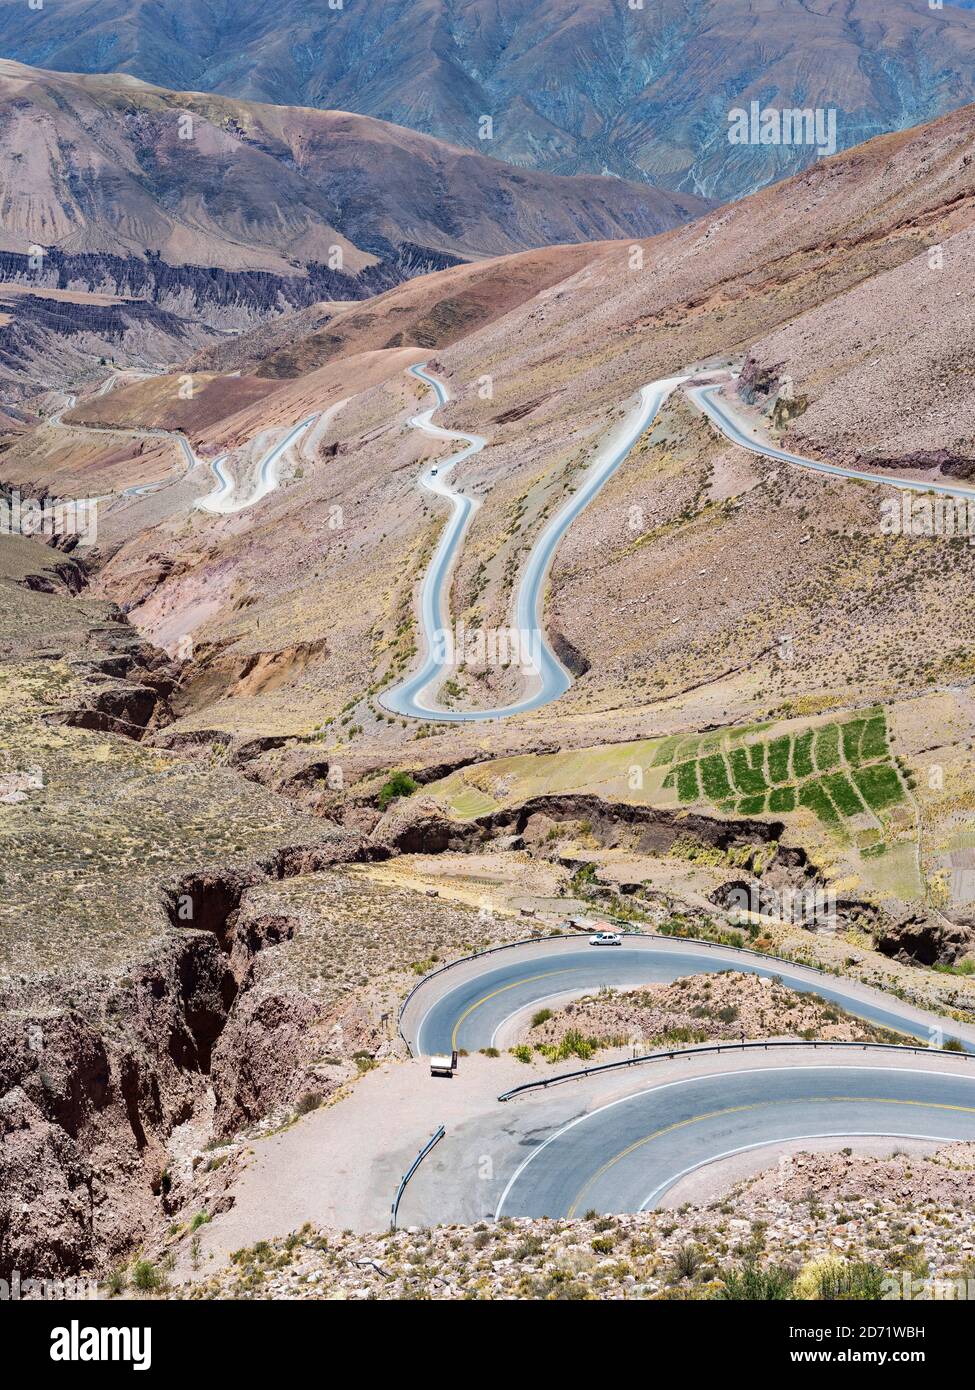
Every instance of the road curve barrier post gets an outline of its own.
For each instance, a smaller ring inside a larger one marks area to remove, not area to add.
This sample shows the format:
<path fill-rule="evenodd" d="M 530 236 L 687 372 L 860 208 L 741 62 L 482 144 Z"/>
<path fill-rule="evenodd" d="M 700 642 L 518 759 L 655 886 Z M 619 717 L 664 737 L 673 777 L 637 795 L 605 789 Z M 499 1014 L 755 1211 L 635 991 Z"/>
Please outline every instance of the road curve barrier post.
<path fill-rule="evenodd" d="M 445 1135 L 445 1127 L 441 1124 L 438 1129 L 418 1154 L 401 1180 L 391 1206 L 390 1230 L 396 1230 L 399 1206 L 408 1184 L 424 1159 Z"/>

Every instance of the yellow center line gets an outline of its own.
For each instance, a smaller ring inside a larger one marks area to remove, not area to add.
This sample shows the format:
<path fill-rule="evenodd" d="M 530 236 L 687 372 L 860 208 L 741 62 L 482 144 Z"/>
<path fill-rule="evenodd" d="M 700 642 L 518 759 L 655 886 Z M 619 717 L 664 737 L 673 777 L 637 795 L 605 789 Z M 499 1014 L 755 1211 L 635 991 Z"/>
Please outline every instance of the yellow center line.
<path fill-rule="evenodd" d="M 473 1012 L 484 1004 L 502 993 L 527 983 L 544 978 L 570 972 L 566 970 L 557 970 L 538 974 L 514 981 L 487 994 L 469 1006 L 459 1018 L 454 1026 L 451 1037 L 451 1048 L 456 1050 L 459 1029 L 465 1021 Z"/>
<path fill-rule="evenodd" d="M 810 1104 L 824 1101 L 842 1103 L 864 1102 L 917 1107 L 975 1114 L 975 1108 L 944 1103 L 889 1098 L 869 1097 L 827 1096 L 821 1097 L 798 1098 L 791 1100 L 765 1101 L 709 1112 L 677 1122 L 656 1131 L 632 1143 L 619 1153 L 607 1161 L 590 1177 L 579 1191 L 567 1212 L 567 1218 L 573 1218 L 579 1205 L 588 1192 L 609 1169 L 639 1148 L 655 1139 L 684 1127 L 715 1118 L 778 1105 Z M 769 1143 L 780 1142 L 771 1137 Z"/>

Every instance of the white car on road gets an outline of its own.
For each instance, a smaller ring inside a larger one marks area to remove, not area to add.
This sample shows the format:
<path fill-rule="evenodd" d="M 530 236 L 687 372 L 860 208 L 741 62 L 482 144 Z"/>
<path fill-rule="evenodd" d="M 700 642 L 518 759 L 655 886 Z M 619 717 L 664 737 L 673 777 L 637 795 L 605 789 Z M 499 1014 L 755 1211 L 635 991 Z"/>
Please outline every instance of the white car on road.
<path fill-rule="evenodd" d="M 622 944 L 622 936 L 617 933 L 599 931 L 589 938 L 589 944 L 592 946 L 609 946 Z"/>

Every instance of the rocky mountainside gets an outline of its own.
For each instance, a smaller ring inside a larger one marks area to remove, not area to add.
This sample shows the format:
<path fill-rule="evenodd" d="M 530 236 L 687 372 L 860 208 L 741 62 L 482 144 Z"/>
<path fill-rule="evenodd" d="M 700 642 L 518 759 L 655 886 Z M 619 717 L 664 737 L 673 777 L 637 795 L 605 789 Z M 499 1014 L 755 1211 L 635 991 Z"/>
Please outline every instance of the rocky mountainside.
<path fill-rule="evenodd" d="M 113 362 L 117 357 L 135 365 L 149 366 L 160 360 L 177 360 L 195 348 L 218 339 L 218 334 L 206 325 L 168 312 L 145 300 L 83 294 L 6 283 L 0 285 L 0 390 L 6 403 L 36 398 L 38 391 L 89 374 L 92 362 Z"/>
<path fill-rule="evenodd" d="M 549 247 L 447 267 L 354 305 L 324 304 L 216 344 L 188 340 L 179 373 L 130 373 L 99 395 L 102 366 L 33 428 L 24 408 L 0 470 L 9 488 L 100 496 L 97 550 L 77 572 L 63 553 L 10 537 L 0 549 L 0 655 L 5 679 L 1 734 L 16 799 L 5 807 L 7 931 L 0 956 L 1 1085 L 11 1097 L 0 1110 L 0 1273 L 47 1251 L 49 1268 L 72 1269 L 123 1257 L 164 1221 L 200 1208 L 186 1144 L 198 1148 L 283 1106 L 326 1097 L 395 1043 L 382 1030 L 417 973 L 488 935 L 477 925 L 484 887 L 528 873 L 547 883 L 544 902 L 633 912 L 679 933 L 725 932 L 729 885 L 779 890 L 778 871 L 812 875 L 858 905 L 857 921 L 835 939 L 793 926 L 751 937 L 754 948 L 851 972 L 918 1003 L 922 986 L 953 1019 L 970 1017 L 971 908 L 953 887 L 971 871 L 973 551 L 880 534 L 881 486 L 794 470 L 727 445 L 682 396 L 675 396 L 561 543 L 550 568 L 544 620 L 552 642 L 573 655 L 574 684 L 559 701 L 528 716 L 451 729 L 394 718 L 376 697 L 417 658 L 416 586 L 441 533 L 443 513 L 417 492 L 417 475 L 451 448 L 409 427 L 431 397 L 406 368 L 422 360 L 450 387 L 443 426 L 483 434 L 487 446 L 458 469 L 458 484 L 479 503 L 453 573 L 451 617 L 498 629 L 531 546 L 646 383 L 695 365 L 744 364 L 739 405 L 756 431 L 783 427 L 828 456 L 863 419 L 881 445 L 913 414 L 908 466 L 958 464 L 936 453 L 964 429 L 964 308 L 975 206 L 974 107 L 921 128 L 880 137 L 692 223 L 641 240 Z M 403 908 L 403 889 L 356 894 L 339 864 L 454 850 L 489 848 L 494 878 L 472 865 L 464 911 L 455 913 L 444 876 Z M 193 505 L 212 485 L 216 453 L 243 484 L 284 429 L 323 411 L 260 503 L 218 515 Z M 18 298 L 89 333 L 131 312 L 107 293 L 12 286 L 0 310 L 15 328 Z M 864 773 L 858 760 L 868 724 L 880 742 L 868 768 L 879 815 L 857 808 L 831 827 L 792 795 Z M 514 690 L 517 672 L 469 662 L 450 697 L 471 708 Z M 174 446 L 132 430 L 183 428 L 202 461 L 189 471 L 147 454 Z M 743 768 L 751 795 L 708 809 L 697 780 Z M 938 364 L 959 378 L 957 420 L 936 412 L 928 376 Z M 924 372 L 914 381 L 900 340 L 910 312 Z M 177 304 L 183 291 L 152 258 L 131 256 Z M 425 790 L 382 809 L 396 769 Z M 58 269 L 97 277 L 102 253 L 80 251 Z M 176 309 L 155 307 L 154 326 L 179 351 Z M 524 934 L 527 907 L 514 892 L 502 932 Z M 907 905 L 897 930 L 858 907 Z M 165 486 L 112 501 L 107 494 L 151 477 Z M 647 771 L 645 797 L 628 781 L 634 756 Z M 780 408 L 785 377 L 795 377 L 794 415 Z M 962 971 L 919 972 L 918 959 Z M 785 623 L 795 651 L 780 658 Z"/>
<path fill-rule="evenodd" d="M 286 380 L 313 372 L 320 405 L 358 391 L 357 354 L 417 347 L 449 383 L 453 399 L 443 424 L 482 434 L 490 444 L 464 471 L 481 502 L 454 577 L 454 616 L 491 625 L 503 624 L 525 551 L 637 387 L 724 351 L 744 355 L 758 343 L 763 364 L 789 371 L 765 340 L 835 304 L 828 331 L 815 336 L 817 381 L 795 360 L 803 394 L 833 395 L 832 352 L 849 355 L 870 285 L 944 277 L 939 294 L 951 293 L 951 239 L 972 221 L 973 165 L 968 161 L 975 111 L 968 108 L 920 130 L 884 137 L 644 246 L 643 270 L 632 269 L 626 243 L 536 252 L 486 265 L 453 267 L 346 310 L 281 347 L 241 340 L 229 358 L 204 350 L 197 363 L 202 370 L 243 370 Z M 546 619 L 589 663 L 556 712 L 571 707 L 580 719 L 696 690 L 724 675 L 707 714 L 714 723 L 745 716 L 811 681 L 825 690 L 864 682 L 853 667 L 875 662 L 870 688 L 876 695 L 913 689 L 912 665 L 902 666 L 902 644 L 944 580 L 919 574 L 914 619 L 892 608 L 890 591 L 840 579 L 845 564 L 862 575 L 881 494 L 852 485 L 830 484 L 827 512 L 822 481 L 795 471 L 776 480 L 763 465 L 732 457 L 685 402 L 675 399 L 655 432 L 568 535 L 555 558 Z M 198 715 L 256 729 L 270 718 L 303 730 L 333 717 L 406 656 L 414 579 L 438 521 L 415 497 L 418 437 L 401 423 L 426 397 L 413 381 L 394 377 L 347 405 L 327 442 L 333 454 L 309 467 L 300 481 L 187 557 L 182 518 L 125 544 L 97 580 L 114 599 L 140 605 L 137 619 L 166 646 L 181 614 L 194 615 L 205 592 L 208 616 L 194 634 L 240 656 L 266 649 L 270 633 L 288 649 L 328 632 L 328 652 L 266 696 Z M 937 450 L 945 423 L 926 406 L 928 383 L 898 372 L 905 393 L 858 403 L 874 416 L 918 407 L 912 448 Z M 756 682 L 750 664 L 766 665 L 785 603 L 802 638 L 792 666 Z M 355 720 L 385 766 L 396 745 L 395 730 L 363 701 Z M 95 423 L 132 423 L 131 387 L 100 401 Z M 334 544 L 308 519 L 341 505 L 348 527 Z M 194 442 L 214 448 L 248 433 L 229 420 Z M 925 557 L 917 548 L 894 561 L 905 584 Z M 460 731 L 438 731 L 423 747 L 468 746 Z M 926 245 L 947 247 L 949 270 L 929 271 Z M 688 566 L 720 601 L 701 604 L 701 585 L 683 582 Z M 887 332 L 872 356 L 899 353 L 898 335 Z M 270 408 L 265 398 L 247 425 L 253 436 Z M 37 477 L 24 443 L 16 451 L 26 476 Z M 930 358 L 934 360 L 938 300 L 932 298 Z M 312 408 L 294 398 L 282 425 Z M 510 721 L 497 745 L 510 749 L 518 721 Z M 838 554 L 833 527 L 851 528 Z M 265 536 L 279 527 L 282 544 L 268 550 Z M 484 372 L 492 373 L 493 395 L 478 390 Z M 245 607 L 237 602 L 244 589 L 261 595 Z M 943 630 L 947 652 L 963 638 Z M 159 575 L 159 588 L 149 593 L 145 574 Z M 491 700 L 470 676 L 470 694 Z M 948 608 L 923 620 L 947 622 Z M 792 563 L 802 541 L 804 566 Z M 659 709 L 646 720 L 659 730 Z"/>
<path fill-rule="evenodd" d="M 0 249 L 25 256 L 33 245 L 75 256 L 91 253 L 125 257 L 159 256 L 166 265 L 261 271 L 294 278 L 317 266 L 316 298 L 351 298 L 450 262 L 556 243 L 651 234 L 687 220 L 704 209 L 701 200 L 611 179 L 516 172 L 501 162 L 371 119 L 343 113 L 269 107 L 225 98 L 160 90 L 129 78 L 60 76 L 0 60 Z M 377 264 L 400 261 L 399 273 L 341 292 L 341 277 L 356 277 Z"/>
<path fill-rule="evenodd" d="M 380 117 L 528 167 L 566 173 L 607 171 L 723 199 L 735 197 L 807 164 L 816 154 L 808 148 L 730 147 L 726 139 L 728 109 L 758 100 L 765 106 L 836 108 L 841 148 L 879 133 L 922 122 L 975 97 L 975 15 L 954 5 L 936 9 L 914 0 L 647 0 L 640 9 L 612 0 L 412 0 L 350 0 L 340 9 L 320 0 L 218 0 L 188 9 L 184 0 L 102 0 L 95 13 L 86 0 L 69 0 L 35 11 L 20 0 L 0 0 L 0 51 L 24 62 L 64 71 L 125 72 L 171 88 L 211 90 L 253 100 L 348 110 Z M 483 140 L 485 115 L 493 119 L 493 139 Z"/>

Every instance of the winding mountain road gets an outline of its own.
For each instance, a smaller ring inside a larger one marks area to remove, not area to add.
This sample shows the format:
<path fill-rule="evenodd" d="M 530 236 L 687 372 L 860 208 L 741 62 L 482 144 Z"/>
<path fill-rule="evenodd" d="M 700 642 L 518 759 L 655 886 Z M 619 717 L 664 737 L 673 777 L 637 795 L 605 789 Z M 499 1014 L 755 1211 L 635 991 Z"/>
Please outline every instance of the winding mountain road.
<path fill-rule="evenodd" d="M 162 439 L 171 439 L 182 452 L 185 462 L 185 468 L 178 478 L 185 477 L 200 461 L 197 457 L 188 439 L 182 432 L 151 428 L 139 428 L 123 426 L 100 426 L 85 424 L 65 424 L 62 418 L 65 411 L 74 409 L 78 402 L 77 394 L 67 393 L 60 409 L 48 418 L 47 424 L 58 428 L 96 433 L 124 434 L 141 438 Z M 114 498 L 135 497 L 154 492 L 166 486 L 177 479 L 170 477 L 151 484 L 136 485 L 97 497 L 97 501 L 110 501 Z M 114 372 L 102 384 L 96 395 L 103 396 L 113 390 L 120 376 L 126 373 Z M 152 373 L 138 373 L 143 377 Z"/>
<path fill-rule="evenodd" d="M 521 637 L 522 649 L 538 653 L 537 666 L 528 672 L 529 694 L 509 705 L 485 710 L 456 710 L 437 705 L 430 687 L 452 669 L 445 635 L 449 627 L 449 579 L 478 502 L 452 487 L 448 479 L 458 465 L 482 450 L 487 441 L 481 436 L 443 429 L 433 424 L 432 416 L 450 400 L 446 387 L 421 364 L 408 369 L 434 391 L 435 405 L 410 419 L 411 426 L 435 438 L 463 441 L 465 447 L 437 466 L 426 469 L 417 482 L 421 488 L 449 500 L 452 510 L 421 584 L 420 616 L 425 655 L 421 670 L 379 695 L 380 704 L 403 717 L 442 722 L 484 722 L 526 713 L 556 700 L 570 688 L 573 679 L 551 648 L 545 636 L 542 613 L 545 581 L 558 545 L 566 531 L 622 463 L 671 393 L 683 385 L 689 398 L 731 442 L 750 451 L 797 467 L 847 479 L 864 481 L 920 493 L 929 492 L 975 500 L 975 489 L 844 468 L 796 455 L 753 437 L 727 403 L 717 398 L 721 383 L 690 385 L 693 375 L 679 375 L 661 379 L 641 388 L 637 407 L 627 420 L 621 436 L 613 439 L 589 466 L 582 483 L 536 539 L 523 570 L 514 602 L 514 629 Z"/>
<path fill-rule="evenodd" d="M 426 656 L 420 671 L 379 696 L 380 703 L 392 712 L 420 719 L 430 718 L 464 720 L 497 716 L 444 711 L 423 701 L 423 694 L 445 666 L 446 658 L 441 635 L 448 624 L 447 582 L 471 517 L 479 504 L 476 500 L 454 489 L 448 477 L 459 464 L 482 450 L 488 441 L 482 436 L 447 430 L 432 423 L 432 416 L 450 400 L 446 387 L 418 363 L 407 370 L 432 389 L 435 397 L 435 405 L 411 418 L 410 425 L 434 438 L 464 442 L 464 447 L 444 461 L 425 470 L 418 480 L 418 487 L 449 501 L 451 513 L 424 576 L 420 597 L 420 618 Z"/>
<path fill-rule="evenodd" d="M 800 1143 L 836 1138 L 938 1141 L 975 1139 L 975 1026 L 951 1022 L 861 983 L 733 948 L 679 939 L 631 936 L 619 947 L 591 947 L 584 938 L 523 943 L 464 961 L 424 979 L 404 1004 L 400 1026 L 414 1054 L 510 1046 L 519 1039 L 538 1005 L 561 1003 L 602 987 L 633 988 L 706 971 L 740 970 L 778 979 L 798 992 L 815 994 L 850 1013 L 933 1047 L 930 1052 L 860 1049 L 850 1045 L 784 1047 L 774 1043 L 758 1054 L 732 1050 L 716 1055 L 692 1049 L 620 1069 L 591 1071 L 584 1080 L 516 1097 L 503 1112 L 489 1107 L 461 1120 L 422 1167 L 407 1197 L 404 1220 L 414 1224 L 508 1216 L 577 1216 L 590 1209 L 613 1212 L 642 1210 L 659 1204 L 675 1184 L 700 1168 L 747 1152 L 781 1152 Z M 969 1058 L 937 1050 L 947 1034 L 960 1042 Z M 491 1184 L 474 1181 L 483 1154 L 491 1156 Z M 462 1058 L 456 1084 L 462 1084 L 467 1061 Z M 524 1080 L 540 1079 L 536 1068 Z"/>
<path fill-rule="evenodd" d="M 316 436 L 349 401 L 347 397 L 321 412 L 314 412 L 286 431 L 285 435 L 270 447 L 258 464 L 256 482 L 250 492 L 242 495 L 226 465 L 229 451 L 208 462 L 216 481 L 216 488 L 194 502 L 195 507 L 218 514 L 229 514 L 249 509 L 280 486 L 280 463 L 287 451 L 314 426 Z M 62 415 L 77 405 L 77 395 L 67 394 L 63 405 L 47 422 L 50 426 L 99 432 L 120 433 L 155 439 L 169 439 L 181 450 L 186 464 L 180 479 L 202 462 L 184 432 L 154 428 L 142 429 L 120 426 L 65 425 Z M 114 497 L 136 497 L 157 491 L 176 479 L 171 477 L 149 484 L 132 486 L 98 499 L 107 501 Z M 121 378 L 134 373 L 115 371 L 104 381 L 96 394 L 100 396 L 111 392 Z M 147 377 L 154 373 L 138 372 L 138 376 Z"/>
<path fill-rule="evenodd" d="M 931 493 L 975 500 L 975 489 L 933 481 L 923 481 L 838 466 L 797 455 L 754 437 L 726 401 L 718 398 L 720 383 L 689 388 L 686 394 L 708 417 L 721 433 L 733 443 L 753 453 L 781 461 L 796 467 L 850 480 L 862 481 L 920 493 Z"/>
<path fill-rule="evenodd" d="M 325 413 L 314 412 L 287 431 L 283 438 L 270 448 L 259 463 L 255 485 L 251 491 L 242 495 L 225 465 L 229 454 L 225 454 L 211 461 L 211 468 L 217 480 L 217 488 L 195 502 L 197 508 L 220 514 L 230 514 L 249 509 L 278 488 L 280 481 L 280 463 L 286 452 L 319 420 L 336 412 L 346 402 L 342 401 Z"/>
<path fill-rule="evenodd" d="M 543 1004 L 596 992 L 603 986 L 630 990 L 652 983 L 666 983 L 693 973 L 735 970 L 778 979 L 799 992 L 814 994 L 871 1023 L 926 1042 L 943 1032 L 975 1054 L 975 1026 L 957 1023 L 916 1007 L 882 991 L 847 978 L 824 974 L 796 964 L 728 947 L 673 938 L 629 934 L 618 947 L 591 947 L 587 938 L 542 939 L 474 957 L 428 977 L 409 996 L 399 1024 L 414 1056 L 508 1045 L 518 1040 L 511 1028 Z"/>
<path fill-rule="evenodd" d="M 425 471 L 418 482 L 421 487 L 450 501 L 453 509 L 424 577 L 419 608 L 426 656 L 420 671 L 379 696 L 380 703 L 392 712 L 413 718 L 446 722 L 483 722 L 528 712 L 557 699 L 569 689 L 572 678 L 546 641 L 542 618 L 544 584 L 558 545 L 568 528 L 612 476 L 654 418 L 669 394 L 687 378 L 677 376 L 663 379 L 641 388 L 636 408 L 630 413 L 620 435 L 607 444 L 588 468 L 581 484 L 546 526 L 532 548 L 521 576 L 514 604 L 514 628 L 521 637 L 522 649 L 538 652 L 538 666 L 529 679 L 533 688 L 527 696 L 506 706 L 485 710 L 450 710 L 434 704 L 428 688 L 449 669 L 443 635 L 449 624 L 448 580 L 477 502 L 452 488 L 447 477 L 458 465 L 483 449 L 487 441 L 481 436 L 446 430 L 432 424 L 432 415 L 450 400 L 445 386 L 420 364 L 408 370 L 434 390 L 436 405 L 412 418 L 411 425 L 434 437 L 465 441 L 465 448 L 444 462 Z"/>

